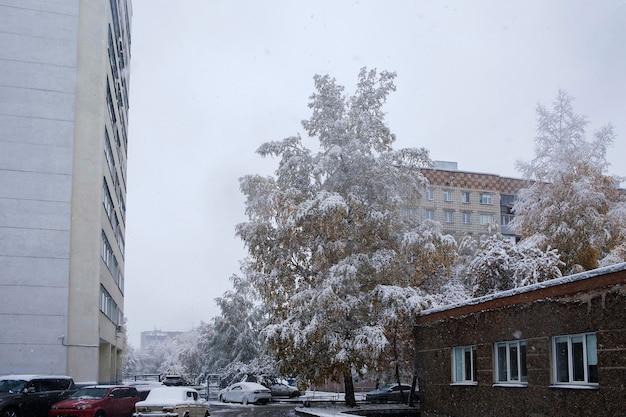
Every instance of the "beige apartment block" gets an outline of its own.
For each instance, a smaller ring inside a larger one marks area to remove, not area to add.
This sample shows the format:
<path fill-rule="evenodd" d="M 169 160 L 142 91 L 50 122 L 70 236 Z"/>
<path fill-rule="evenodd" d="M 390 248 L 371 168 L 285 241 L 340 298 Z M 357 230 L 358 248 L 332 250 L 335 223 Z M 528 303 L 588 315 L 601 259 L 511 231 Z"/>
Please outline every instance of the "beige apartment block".
<path fill-rule="evenodd" d="M 526 181 L 519 179 L 504 177 L 498 175 L 463 171 L 456 170 L 458 164 L 450 162 L 437 162 L 435 168 L 421 170 L 422 174 L 428 179 L 429 184 L 420 201 L 413 207 L 407 209 L 404 214 L 417 216 L 421 219 L 428 219 L 440 222 L 444 232 L 459 238 L 466 235 L 470 235 L 477 238 L 486 233 L 490 225 L 497 225 L 503 235 L 515 240 L 515 235 L 507 226 L 513 216 L 511 209 L 515 197 L 518 191 L 527 185 Z"/>
<path fill-rule="evenodd" d="M 0 374 L 19 373 L 67 374 L 80 382 L 115 382 L 121 379 L 123 337 L 125 214 L 131 15 L 131 0 L 5 0 L 0 2 L 0 224 Z"/>

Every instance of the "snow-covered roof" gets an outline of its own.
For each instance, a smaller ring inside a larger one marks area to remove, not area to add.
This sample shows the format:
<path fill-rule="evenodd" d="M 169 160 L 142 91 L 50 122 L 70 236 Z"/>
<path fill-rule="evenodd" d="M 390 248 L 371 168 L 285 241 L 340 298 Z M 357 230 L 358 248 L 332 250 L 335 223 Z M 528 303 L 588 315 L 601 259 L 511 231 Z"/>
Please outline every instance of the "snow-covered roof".
<path fill-rule="evenodd" d="M 561 285 L 589 279 L 599 276 L 624 271 L 626 271 L 626 262 L 575 274 L 553 279 L 535 284 L 496 293 L 472 299 L 462 302 L 428 309 L 421 312 L 419 316 L 425 316 L 462 307 L 476 305 L 493 300 L 509 297 L 534 291 L 558 286 Z"/>

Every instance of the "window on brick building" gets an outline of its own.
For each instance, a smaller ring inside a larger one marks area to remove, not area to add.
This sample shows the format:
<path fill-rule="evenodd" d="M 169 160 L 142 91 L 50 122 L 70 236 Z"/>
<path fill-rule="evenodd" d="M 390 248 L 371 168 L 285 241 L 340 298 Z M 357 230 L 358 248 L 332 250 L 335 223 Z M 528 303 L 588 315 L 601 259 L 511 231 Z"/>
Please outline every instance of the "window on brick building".
<path fill-rule="evenodd" d="M 434 200 L 434 189 L 429 187 L 428 187 L 426 191 L 427 200 Z"/>
<path fill-rule="evenodd" d="M 557 336 L 553 338 L 553 365 L 554 383 L 557 385 L 579 385 L 583 384 L 598 385 L 598 365 L 596 337 L 595 333 L 588 333 L 575 335 Z"/>
<path fill-rule="evenodd" d="M 471 222 L 471 213 L 469 212 L 463 212 L 462 215 L 462 220 L 463 224 L 470 224 Z"/>
<path fill-rule="evenodd" d="M 526 361 L 526 341 L 512 341 L 508 342 L 499 342 L 495 344 L 495 356 L 496 378 L 496 382 L 502 384 L 523 383 L 527 383 L 528 379 Z"/>
<path fill-rule="evenodd" d="M 453 352 L 452 371 L 453 383 L 466 384 L 477 384 L 476 359 L 476 345 L 473 346 L 468 346 L 454 347 Z"/>
<path fill-rule="evenodd" d="M 443 191 L 444 202 L 445 201 L 450 202 L 453 200 L 452 195 L 452 190 L 447 189 Z"/>
<path fill-rule="evenodd" d="M 470 203 L 470 192 L 468 191 L 462 191 L 461 194 L 461 199 L 462 203 Z"/>
<path fill-rule="evenodd" d="M 485 204 L 489 205 L 493 204 L 492 201 L 492 194 L 490 193 L 480 193 L 480 204 Z"/>
<path fill-rule="evenodd" d="M 480 222 L 481 225 L 485 225 L 494 223 L 494 219 L 493 214 L 480 214 L 479 218 Z"/>
<path fill-rule="evenodd" d="M 447 223 L 453 223 L 454 221 L 454 212 L 451 210 L 444 210 L 444 221 Z"/>
<path fill-rule="evenodd" d="M 435 221 L 435 213 L 434 209 L 426 209 L 425 211 L 425 215 L 426 219 Z"/>

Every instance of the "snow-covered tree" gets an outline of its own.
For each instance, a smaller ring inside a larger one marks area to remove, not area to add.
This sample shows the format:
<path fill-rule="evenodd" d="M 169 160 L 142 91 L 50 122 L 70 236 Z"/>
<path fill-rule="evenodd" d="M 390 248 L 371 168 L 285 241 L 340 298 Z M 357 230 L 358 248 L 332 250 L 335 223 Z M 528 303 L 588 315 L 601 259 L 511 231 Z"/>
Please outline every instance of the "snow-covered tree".
<path fill-rule="evenodd" d="M 616 136 L 610 124 L 599 129 L 590 141 L 586 137 L 587 119 L 573 112 L 572 99 L 565 91 L 560 90 L 551 110 L 539 104 L 536 111 L 538 119 L 535 156 L 530 162 L 518 162 L 517 166 L 529 183 L 529 187 L 521 190 L 514 206 L 515 218 L 510 226 L 523 238 L 534 237 L 544 250 L 550 248 L 557 249 L 564 264 L 563 271 L 567 273 L 596 268 L 599 260 L 606 256 L 624 240 L 618 231 L 624 227 L 625 218 L 622 211 L 613 209 L 619 203 L 620 195 L 617 191 L 618 178 L 607 175 L 608 163 L 605 154 Z"/>
<path fill-rule="evenodd" d="M 556 250 L 540 250 L 532 239 L 527 239 L 516 244 L 500 235 L 494 235 L 484 242 L 476 255 L 469 264 L 466 271 L 472 283 L 472 295 L 475 297 L 528 285 L 559 277 L 561 276 L 560 267 L 562 263 Z"/>
<path fill-rule="evenodd" d="M 311 382 L 322 382 L 329 378 L 345 381 L 346 403 L 354 406 L 353 376 L 364 372 L 375 363 L 387 346 L 386 329 L 380 316 L 385 310 L 380 303 L 380 286 L 419 287 L 425 276 L 446 268 L 448 260 L 453 259 L 448 246 L 427 248 L 435 261 L 419 263 L 425 270 L 420 272 L 410 258 L 421 255 L 412 243 L 419 240 L 408 234 L 407 220 L 400 216 L 401 208 L 418 199 L 426 183 L 418 168 L 431 165 L 425 149 L 392 150 L 394 136 L 386 125 L 382 108 L 389 94 L 395 90 L 394 73 L 362 70 L 359 74 L 355 93 L 347 98 L 331 76 L 314 76 L 315 92 L 310 98 L 311 118 L 301 123 L 309 137 L 318 139 L 317 153 L 304 146 L 300 136 L 263 144 L 258 151 L 259 155 L 279 157 L 279 164 L 274 177 L 251 175 L 241 178 L 241 189 L 246 197 L 246 211 L 249 221 L 238 226 L 237 231 L 249 251 L 256 274 L 253 280 L 271 316 L 264 333 L 285 373 L 297 372 L 299 376 Z"/>
<path fill-rule="evenodd" d="M 221 309 L 221 314 L 215 317 L 211 324 L 203 323 L 199 330 L 199 335 L 196 348 L 201 354 L 203 365 L 203 370 L 210 373 L 220 373 L 227 379 L 232 380 L 246 374 L 275 373 L 274 363 L 266 354 L 260 339 L 259 334 L 265 322 L 265 318 L 258 294 L 248 278 L 246 264 L 242 263 L 243 276 L 234 275 L 230 278 L 233 288 L 214 300 Z"/>

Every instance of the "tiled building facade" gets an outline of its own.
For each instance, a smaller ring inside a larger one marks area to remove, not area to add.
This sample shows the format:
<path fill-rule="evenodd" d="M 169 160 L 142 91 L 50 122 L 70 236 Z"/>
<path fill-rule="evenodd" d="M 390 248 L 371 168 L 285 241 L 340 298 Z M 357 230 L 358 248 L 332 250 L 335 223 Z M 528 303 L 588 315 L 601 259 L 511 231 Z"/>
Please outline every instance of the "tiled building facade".
<path fill-rule="evenodd" d="M 435 220 L 442 224 L 444 232 L 459 237 L 470 235 L 477 237 L 487 232 L 489 225 L 499 224 L 501 233 L 514 239 L 514 233 L 506 226 L 514 216 L 511 210 L 515 195 L 522 188 L 526 186 L 526 181 L 519 179 L 503 177 L 498 175 L 460 171 L 456 170 L 456 163 L 446 163 L 443 168 L 421 169 L 422 174 L 429 180 L 429 186 L 416 207 L 407 208 L 404 214 L 418 216 L 423 219 Z"/>
<path fill-rule="evenodd" d="M 124 254 L 125 250 L 130 48 L 132 0 L 14 0 L 0 2 L 0 213 L 0 374 L 19 373 L 68 374 L 78 381 L 108 382 L 121 380 L 124 309 Z"/>

